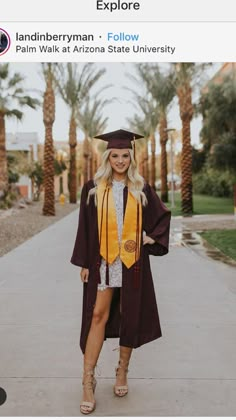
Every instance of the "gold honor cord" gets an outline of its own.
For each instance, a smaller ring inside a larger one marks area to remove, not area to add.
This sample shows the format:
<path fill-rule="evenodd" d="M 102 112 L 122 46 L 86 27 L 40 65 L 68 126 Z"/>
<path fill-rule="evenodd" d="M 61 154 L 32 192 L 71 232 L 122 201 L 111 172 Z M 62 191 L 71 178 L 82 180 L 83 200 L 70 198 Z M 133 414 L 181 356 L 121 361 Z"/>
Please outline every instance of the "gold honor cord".
<path fill-rule="evenodd" d="M 109 264 L 113 263 L 119 254 L 123 263 L 129 268 L 139 259 L 140 253 L 140 247 L 142 216 L 142 207 L 141 203 L 137 203 L 137 201 L 129 191 L 128 196 L 123 227 L 121 243 L 121 249 L 119 249 L 118 232 L 115 206 L 112 189 L 103 184 L 100 184 L 97 189 L 97 201 L 98 205 L 97 207 L 98 221 L 100 245 L 100 254 Z"/>

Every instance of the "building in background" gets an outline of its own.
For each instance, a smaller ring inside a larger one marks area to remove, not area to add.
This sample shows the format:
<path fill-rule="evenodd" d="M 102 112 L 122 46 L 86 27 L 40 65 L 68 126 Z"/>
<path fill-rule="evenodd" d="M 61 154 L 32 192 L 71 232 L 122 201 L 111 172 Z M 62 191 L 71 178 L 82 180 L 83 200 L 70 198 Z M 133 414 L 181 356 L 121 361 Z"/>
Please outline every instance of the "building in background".
<path fill-rule="evenodd" d="M 38 134 L 35 132 L 16 132 L 15 134 L 11 133 L 6 133 L 6 148 L 7 152 L 22 158 L 26 163 L 30 164 L 37 161 L 43 165 L 44 155 L 44 144 L 39 142 Z M 61 183 L 64 195 L 68 195 L 69 157 L 69 146 L 68 141 L 54 141 L 55 157 L 58 161 L 62 160 L 65 162 L 67 169 L 63 171 L 61 175 L 55 175 L 55 197 L 58 198 L 60 194 L 60 185 Z M 78 140 L 77 147 L 77 180 L 78 190 L 80 190 L 83 183 L 84 177 L 83 170 L 84 166 L 83 147 L 83 143 Z M 31 179 L 26 175 L 20 175 L 20 179 L 16 184 L 22 196 L 29 199 L 33 199 L 33 191 Z"/>
<path fill-rule="evenodd" d="M 208 83 L 208 84 L 212 82 L 220 84 L 226 76 L 231 75 L 232 75 L 236 76 L 236 62 L 231 62 L 233 63 L 226 62 L 228 63 L 224 63 L 222 66 L 210 80 Z"/>
<path fill-rule="evenodd" d="M 236 62 L 231 62 L 233 63 L 227 62 L 220 67 L 220 68 L 212 77 L 203 88 L 202 91 L 202 93 L 207 93 L 208 91 L 208 86 L 213 83 L 216 84 L 221 84 L 226 76 L 231 76 L 236 77 Z"/>
<path fill-rule="evenodd" d="M 29 164 L 33 161 L 38 161 L 38 149 L 39 143 L 38 134 L 35 132 L 17 132 L 14 134 L 10 133 L 6 133 L 6 148 L 7 152 L 12 152 L 16 155 L 17 153 L 23 155 L 25 162 Z M 20 194 L 25 198 L 32 199 L 32 186 L 31 179 L 26 175 L 20 175 L 19 181 L 15 184 L 19 187 Z"/>

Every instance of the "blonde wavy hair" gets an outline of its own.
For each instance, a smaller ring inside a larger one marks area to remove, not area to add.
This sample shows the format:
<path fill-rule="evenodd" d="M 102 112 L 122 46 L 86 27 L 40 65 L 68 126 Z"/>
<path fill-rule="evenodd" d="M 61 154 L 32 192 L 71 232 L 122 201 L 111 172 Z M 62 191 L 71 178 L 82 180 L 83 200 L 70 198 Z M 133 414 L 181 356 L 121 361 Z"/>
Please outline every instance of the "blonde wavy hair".
<path fill-rule="evenodd" d="M 130 154 L 131 159 L 129 167 L 126 173 L 126 184 L 130 193 L 134 196 L 137 201 L 142 203 L 143 207 L 147 205 L 147 200 L 146 196 L 142 190 L 144 186 L 144 180 L 142 176 L 138 173 L 137 168 L 136 162 L 135 162 L 133 150 L 128 149 Z M 112 149 L 107 149 L 102 156 L 102 162 L 95 175 L 94 178 L 95 187 L 90 190 L 88 196 L 87 200 L 87 204 L 89 203 L 90 197 L 94 195 L 95 204 L 97 207 L 97 198 L 96 193 L 98 185 L 102 182 L 106 182 L 108 186 L 112 186 L 112 168 L 110 164 L 109 157 L 110 153 Z"/>

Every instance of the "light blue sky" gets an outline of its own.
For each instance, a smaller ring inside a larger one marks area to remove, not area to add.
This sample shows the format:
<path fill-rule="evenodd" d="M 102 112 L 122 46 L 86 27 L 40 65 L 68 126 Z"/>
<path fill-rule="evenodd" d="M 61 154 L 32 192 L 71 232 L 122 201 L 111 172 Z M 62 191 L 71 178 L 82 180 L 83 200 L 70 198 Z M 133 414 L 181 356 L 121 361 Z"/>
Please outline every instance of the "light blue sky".
<path fill-rule="evenodd" d="M 131 63 L 95 63 L 99 68 L 105 67 L 107 71 L 95 89 L 99 89 L 106 84 L 112 84 L 112 87 L 104 91 L 103 96 L 106 98 L 117 97 L 117 101 L 104 108 L 104 116 L 109 116 L 109 121 L 107 127 L 107 132 L 121 128 L 128 128 L 127 117 L 132 117 L 136 111 L 134 107 L 130 102 L 133 94 L 123 87 L 128 86 L 132 88 L 138 89 L 138 87 L 131 83 L 125 73 L 134 73 L 134 65 Z M 6 128 L 7 132 L 15 133 L 16 131 L 25 132 L 37 132 L 41 143 L 44 141 L 44 129 L 42 113 L 42 108 L 36 111 L 29 109 L 25 109 L 22 123 L 12 119 L 6 121 Z M 40 73 L 40 63 L 11 63 L 10 68 L 12 72 L 17 71 L 25 76 L 25 84 L 28 89 L 37 89 L 44 90 L 44 82 Z M 66 141 L 68 138 L 68 133 L 69 113 L 67 108 L 59 97 L 57 97 L 56 104 L 57 113 L 53 131 L 55 141 Z M 182 129 L 178 111 L 177 100 L 173 106 L 168 117 L 170 128 Z M 201 117 L 193 119 L 191 126 L 191 130 L 192 144 L 199 145 L 199 132 L 201 128 Z M 204 71 L 203 80 L 207 81 L 220 67 L 222 63 L 214 63 L 211 67 Z M 83 140 L 83 134 L 79 130 L 78 135 L 79 140 Z M 164 66 L 166 64 L 159 64 Z"/>

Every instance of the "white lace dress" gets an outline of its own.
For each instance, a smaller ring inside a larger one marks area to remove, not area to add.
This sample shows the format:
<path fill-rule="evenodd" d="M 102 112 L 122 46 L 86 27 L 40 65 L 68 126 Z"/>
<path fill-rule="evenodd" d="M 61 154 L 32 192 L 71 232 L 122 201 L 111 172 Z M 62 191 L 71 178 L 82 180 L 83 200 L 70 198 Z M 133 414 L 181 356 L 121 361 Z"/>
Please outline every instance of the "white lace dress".
<path fill-rule="evenodd" d="M 122 263 L 119 255 L 112 264 L 109 264 L 109 285 L 106 285 L 105 281 L 106 279 L 106 262 L 102 257 L 100 269 L 101 282 L 98 286 L 98 290 L 104 290 L 108 287 L 122 287 Z M 112 180 L 112 189 L 115 205 L 117 221 L 118 228 L 118 232 L 119 244 L 122 236 L 123 220 L 123 190 L 125 186 L 124 181 L 120 181 Z"/>

